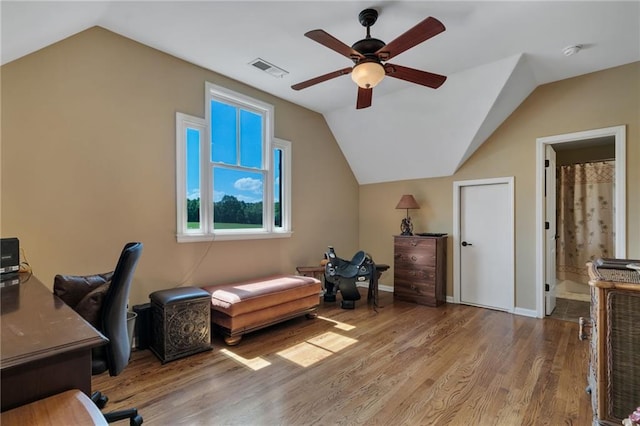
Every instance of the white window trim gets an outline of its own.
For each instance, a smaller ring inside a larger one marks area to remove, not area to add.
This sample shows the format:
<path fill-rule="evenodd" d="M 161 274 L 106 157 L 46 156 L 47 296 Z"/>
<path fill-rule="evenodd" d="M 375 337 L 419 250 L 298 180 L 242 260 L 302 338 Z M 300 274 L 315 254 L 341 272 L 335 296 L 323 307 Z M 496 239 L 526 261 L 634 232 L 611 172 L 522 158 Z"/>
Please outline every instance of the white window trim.
<path fill-rule="evenodd" d="M 274 106 L 211 83 L 205 82 L 205 119 L 176 112 L 176 146 L 177 164 L 176 171 L 177 193 L 177 242 L 187 242 L 286 238 L 292 236 L 291 223 L 291 165 L 292 161 L 291 142 L 273 137 Z M 186 141 L 184 137 L 187 126 L 201 130 L 200 137 L 210 141 L 210 109 L 208 105 L 213 98 L 243 107 L 250 107 L 265 114 L 264 127 L 265 148 L 263 158 L 263 170 L 267 171 L 263 193 L 263 204 L 265 208 L 263 216 L 264 227 L 260 229 L 213 230 L 213 200 L 209 198 L 212 193 L 212 172 L 210 144 L 201 140 L 200 207 L 201 228 L 196 230 L 188 230 L 186 218 L 187 213 L 185 176 L 186 168 Z M 284 182 L 281 204 L 282 226 L 277 228 L 273 225 L 274 219 L 274 202 L 273 185 L 274 164 L 273 149 L 281 149 L 283 153 L 283 169 L 281 178 Z"/>
<path fill-rule="evenodd" d="M 177 214 L 176 216 L 177 222 L 177 230 L 178 240 L 180 241 L 181 236 L 202 234 L 202 184 L 202 173 L 200 173 L 201 180 L 200 184 L 201 214 L 201 229 L 197 230 L 189 230 L 187 226 L 187 205 L 185 201 L 187 197 L 186 182 L 186 139 L 185 137 L 187 128 L 194 128 L 199 130 L 200 134 L 200 141 L 199 146 L 202 147 L 203 143 L 202 139 L 206 134 L 206 124 L 204 119 L 177 112 L 176 117 L 176 193 Z M 202 151 L 199 156 L 202 158 Z"/>
<path fill-rule="evenodd" d="M 282 226 L 279 228 L 274 228 L 274 232 L 280 234 L 286 234 L 291 235 L 292 224 L 291 223 L 291 194 L 292 192 L 291 187 L 292 175 L 291 171 L 292 167 L 292 150 L 291 143 L 292 142 L 274 137 L 272 150 L 279 149 L 283 152 L 282 156 L 283 162 L 283 170 L 280 178 L 282 181 L 282 198 L 280 201 L 280 206 L 282 218 Z M 276 166 L 273 163 L 273 168 Z"/>

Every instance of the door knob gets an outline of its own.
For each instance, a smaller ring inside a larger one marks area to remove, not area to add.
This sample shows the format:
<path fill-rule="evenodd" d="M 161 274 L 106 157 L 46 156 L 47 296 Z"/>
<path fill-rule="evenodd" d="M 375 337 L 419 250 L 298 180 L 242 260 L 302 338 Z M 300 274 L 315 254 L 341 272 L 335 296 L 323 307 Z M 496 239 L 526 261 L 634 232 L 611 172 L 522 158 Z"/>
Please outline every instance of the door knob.
<path fill-rule="evenodd" d="M 472 244 L 470 243 L 466 243 L 468 242 L 464 241 L 460 244 L 464 247 L 468 246 L 472 246 Z"/>

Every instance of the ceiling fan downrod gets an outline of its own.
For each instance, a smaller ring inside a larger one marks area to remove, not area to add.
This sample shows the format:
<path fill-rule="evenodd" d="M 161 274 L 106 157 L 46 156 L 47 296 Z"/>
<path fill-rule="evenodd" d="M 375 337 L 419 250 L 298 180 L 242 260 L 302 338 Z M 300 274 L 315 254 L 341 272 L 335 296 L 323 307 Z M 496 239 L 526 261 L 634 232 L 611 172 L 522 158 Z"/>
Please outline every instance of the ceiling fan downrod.
<path fill-rule="evenodd" d="M 359 13 L 358 17 L 359 21 L 366 29 L 366 38 L 371 38 L 370 33 L 370 28 L 377 20 L 378 16 L 378 12 L 374 9 L 365 9 Z"/>
<path fill-rule="evenodd" d="M 358 52 L 367 58 L 367 59 L 379 62 L 377 56 L 375 56 L 375 52 L 376 52 L 386 45 L 384 42 L 378 39 L 370 37 L 370 28 L 376 21 L 378 17 L 378 12 L 374 9 L 366 9 L 361 11 L 358 17 L 360 23 L 366 27 L 366 38 L 358 41 L 352 45 L 352 49 Z M 359 62 L 358 58 L 352 58 L 356 64 Z"/>

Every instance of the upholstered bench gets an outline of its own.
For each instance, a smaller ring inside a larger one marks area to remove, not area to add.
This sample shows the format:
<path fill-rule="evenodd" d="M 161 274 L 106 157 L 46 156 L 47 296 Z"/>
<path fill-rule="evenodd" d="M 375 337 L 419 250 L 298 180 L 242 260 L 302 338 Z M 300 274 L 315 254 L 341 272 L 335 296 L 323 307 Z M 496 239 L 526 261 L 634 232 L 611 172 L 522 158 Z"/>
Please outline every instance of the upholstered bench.
<path fill-rule="evenodd" d="M 321 292 L 321 282 L 315 278 L 293 275 L 277 275 L 264 278 L 251 280 L 225 285 L 215 285 L 203 287 L 211 296 L 211 319 L 214 329 L 222 332 L 228 345 L 238 344 L 244 334 L 299 316 L 306 314 L 308 318 L 316 318 Z"/>

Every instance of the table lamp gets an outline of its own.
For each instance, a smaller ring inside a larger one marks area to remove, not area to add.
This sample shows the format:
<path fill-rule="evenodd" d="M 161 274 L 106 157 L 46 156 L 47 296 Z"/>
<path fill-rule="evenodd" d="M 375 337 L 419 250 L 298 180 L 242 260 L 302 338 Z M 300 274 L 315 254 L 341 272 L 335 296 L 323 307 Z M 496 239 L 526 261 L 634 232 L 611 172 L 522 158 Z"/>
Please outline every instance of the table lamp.
<path fill-rule="evenodd" d="M 414 195 L 406 194 L 401 197 L 401 198 L 396 207 L 396 209 L 406 209 L 406 218 L 403 219 L 401 223 L 401 235 L 413 235 L 413 226 L 410 218 L 408 214 L 408 209 L 419 209 L 420 207 L 417 202 L 413 196 Z"/>

